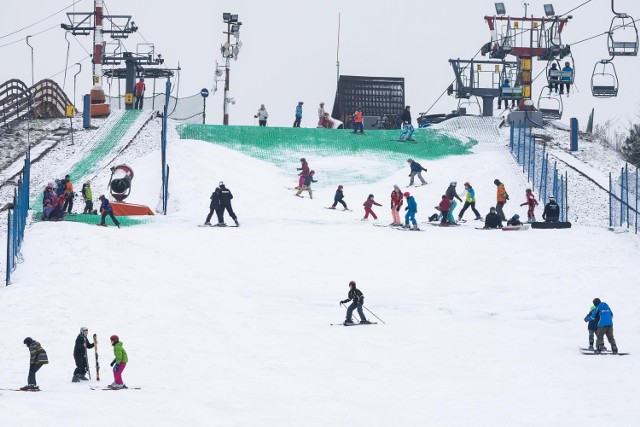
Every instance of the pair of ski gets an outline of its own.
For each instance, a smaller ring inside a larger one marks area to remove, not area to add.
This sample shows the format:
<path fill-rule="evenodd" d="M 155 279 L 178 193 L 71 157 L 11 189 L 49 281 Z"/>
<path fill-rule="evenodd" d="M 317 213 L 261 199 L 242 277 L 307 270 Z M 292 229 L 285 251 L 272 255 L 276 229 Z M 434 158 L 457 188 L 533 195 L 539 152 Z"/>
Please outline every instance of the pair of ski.
<path fill-rule="evenodd" d="M 124 390 L 140 390 L 143 388 L 139 387 L 128 387 L 126 386 L 122 388 L 102 387 L 90 387 L 92 391 L 93 390 L 101 390 L 106 391 L 111 390 L 115 391 Z"/>
<path fill-rule="evenodd" d="M 579 347 L 580 350 L 583 355 L 592 355 L 603 356 L 605 355 L 622 356 L 631 354 L 627 352 L 619 352 L 615 354 L 609 350 L 604 351 L 600 353 L 596 353 L 593 349 L 583 348 L 584 347 Z"/>
<path fill-rule="evenodd" d="M 0 388 L 0 390 L 7 391 L 26 392 L 37 392 L 41 391 L 39 388 L 35 389 L 20 389 L 4 388 Z"/>
<path fill-rule="evenodd" d="M 354 211 L 350 209 L 338 209 L 330 207 L 325 207 L 325 209 L 332 210 L 343 211 L 343 212 L 347 211 L 352 212 Z"/>
<path fill-rule="evenodd" d="M 344 326 L 348 326 L 373 325 L 377 324 L 377 322 L 359 323 L 346 323 L 342 322 L 340 323 L 333 323 L 329 324 L 332 326 L 336 326 L 340 325 Z"/>

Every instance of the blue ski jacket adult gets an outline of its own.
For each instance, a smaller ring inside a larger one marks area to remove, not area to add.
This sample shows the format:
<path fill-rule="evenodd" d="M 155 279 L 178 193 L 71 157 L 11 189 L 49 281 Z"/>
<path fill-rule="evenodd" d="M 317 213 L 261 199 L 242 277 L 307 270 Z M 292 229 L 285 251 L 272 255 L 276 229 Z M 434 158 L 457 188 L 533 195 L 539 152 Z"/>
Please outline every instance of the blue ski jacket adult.
<path fill-rule="evenodd" d="M 298 118 L 302 118 L 302 104 L 298 104 L 296 107 L 295 112 L 295 117 Z"/>
<path fill-rule="evenodd" d="M 417 211 L 417 204 L 413 196 L 409 196 L 407 199 L 407 210 L 412 213 L 416 213 Z"/>
<path fill-rule="evenodd" d="M 101 199 L 101 210 L 108 213 L 113 211 L 112 205 L 111 207 L 109 200 L 105 197 Z"/>
<path fill-rule="evenodd" d="M 418 162 L 412 161 L 410 164 L 410 168 L 411 172 L 419 172 L 423 171 L 427 172 L 427 169 L 423 168 Z"/>
<path fill-rule="evenodd" d="M 613 314 L 611 310 L 607 304 L 603 302 L 601 302 L 592 313 L 588 320 L 596 320 L 599 315 L 599 320 L 597 324 L 598 328 L 613 326 Z"/>

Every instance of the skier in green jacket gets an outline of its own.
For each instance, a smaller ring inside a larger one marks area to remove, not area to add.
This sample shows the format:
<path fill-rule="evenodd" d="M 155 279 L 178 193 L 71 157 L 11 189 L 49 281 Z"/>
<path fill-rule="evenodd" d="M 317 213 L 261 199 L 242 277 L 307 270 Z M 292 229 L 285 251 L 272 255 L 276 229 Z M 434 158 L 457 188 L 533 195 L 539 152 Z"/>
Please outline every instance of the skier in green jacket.
<path fill-rule="evenodd" d="M 128 361 L 128 357 L 126 352 L 123 347 L 122 343 L 117 335 L 112 335 L 110 338 L 114 351 L 115 359 L 109 364 L 113 367 L 114 377 L 114 382 L 108 387 L 114 389 L 118 389 L 127 388 L 122 379 L 122 373 L 126 366 Z"/>

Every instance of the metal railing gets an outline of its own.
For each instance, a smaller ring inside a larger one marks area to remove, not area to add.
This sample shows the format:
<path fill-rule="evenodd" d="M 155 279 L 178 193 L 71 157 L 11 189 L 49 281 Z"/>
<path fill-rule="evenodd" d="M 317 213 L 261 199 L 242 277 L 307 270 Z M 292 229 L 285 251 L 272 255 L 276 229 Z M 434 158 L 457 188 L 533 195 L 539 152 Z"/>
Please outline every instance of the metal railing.
<path fill-rule="evenodd" d="M 58 118 L 65 117 L 66 107 L 72 104 L 66 94 L 55 81 L 48 79 L 41 80 L 30 88 L 20 80 L 12 79 L 0 84 L 0 126 L 5 126 L 17 120 L 29 117 L 34 118 L 42 118 L 53 117 Z"/>
<path fill-rule="evenodd" d="M 29 207 L 29 192 L 30 170 L 30 147 L 27 148 L 24 167 L 18 179 L 17 189 L 14 191 L 13 204 L 13 208 L 8 210 L 7 247 L 6 286 L 10 285 L 11 281 L 11 275 L 16 268 L 17 264 L 22 258 L 20 252 L 21 247 L 24 237 Z"/>

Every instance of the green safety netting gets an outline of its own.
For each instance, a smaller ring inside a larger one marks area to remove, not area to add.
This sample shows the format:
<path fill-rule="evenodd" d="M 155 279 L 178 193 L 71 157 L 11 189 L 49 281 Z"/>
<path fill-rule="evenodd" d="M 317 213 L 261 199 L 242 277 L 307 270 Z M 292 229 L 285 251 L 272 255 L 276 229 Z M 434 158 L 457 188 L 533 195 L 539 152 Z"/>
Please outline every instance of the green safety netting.
<path fill-rule="evenodd" d="M 349 130 L 239 126 L 201 125 L 190 124 L 181 126 L 178 130 L 181 138 L 198 140 L 215 143 L 274 164 L 295 176 L 295 168 L 299 166 L 299 159 L 304 156 L 315 171 L 319 187 L 327 185 L 372 183 L 386 177 L 400 169 L 406 168 L 406 159 L 412 158 L 419 162 L 455 155 L 465 155 L 470 153 L 475 141 L 466 143 L 456 138 L 433 129 L 416 129 L 414 135 L 415 143 L 397 141 L 401 131 L 397 130 L 390 131 L 380 130 L 370 131 L 363 135 L 355 134 Z M 353 157 L 358 157 L 358 164 L 354 165 Z"/>
<path fill-rule="evenodd" d="M 147 223 L 152 221 L 153 216 L 116 216 L 117 219 L 121 227 L 128 227 Z M 64 216 L 64 221 L 68 221 L 96 225 L 100 223 L 101 219 L 101 215 L 77 214 L 70 214 Z M 33 222 L 42 222 L 40 211 L 33 216 Z M 108 216 L 105 223 L 109 226 L 116 227 Z"/>

